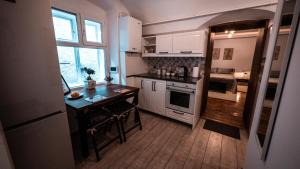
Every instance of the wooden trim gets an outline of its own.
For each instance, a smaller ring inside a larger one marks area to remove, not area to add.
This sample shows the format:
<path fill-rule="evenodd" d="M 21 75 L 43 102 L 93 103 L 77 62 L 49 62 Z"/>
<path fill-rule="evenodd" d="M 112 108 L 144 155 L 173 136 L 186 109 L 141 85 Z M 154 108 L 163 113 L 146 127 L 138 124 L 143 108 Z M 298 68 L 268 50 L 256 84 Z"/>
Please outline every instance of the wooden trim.
<path fill-rule="evenodd" d="M 227 23 L 222 24 L 213 26 L 209 28 L 208 39 L 207 51 L 204 76 L 203 88 L 201 112 L 205 112 L 207 104 L 208 94 L 208 88 L 210 76 L 211 67 L 212 59 L 212 55 L 214 43 L 214 39 L 211 38 L 211 33 L 215 31 L 219 31 L 223 32 L 227 29 L 241 30 L 250 29 L 259 29 L 257 39 L 251 72 L 248 89 L 243 115 L 245 127 L 249 132 L 250 127 L 251 127 L 250 123 L 252 118 L 253 110 L 253 106 L 255 99 L 255 92 L 257 88 L 259 78 L 260 64 L 262 58 L 265 45 L 268 28 L 269 20 L 259 20 L 257 21 L 243 21 Z"/>
<path fill-rule="evenodd" d="M 201 108 L 201 112 L 205 112 L 207 104 L 208 94 L 208 88 L 210 76 L 211 67 L 212 59 L 212 55 L 214 43 L 214 41 L 211 35 L 211 28 L 210 26 L 208 33 L 207 51 L 205 63 L 204 79 L 203 84 L 203 88 Z"/>
<path fill-rule="evenodd" d="M 259 73 L 261 68 L 260 64 L 262 60 L 265 44 L 268 31 L 268 26 L 269 22 L 265 20 L 265 24 L 264 27 L 259 29 L 259 33 L 257 39 L 252 65 L 250 77 L 248 84 L 248 90 L 245 103 L 243 115 L 244 125 L 245 123 L 245 128 L 249 131 L 251 127 L 251 123 L 254 111 L 256 90 L 258 90 Z"/>
<path fill-rule="evenodd" d="M 211 30 L 213 31 L 211 32 L 225 32 L 227 30 L 243 30 L 254 29 L 258 29 L 264 27 L 267 20 L 249 20 L 245 21 L 239 21 L 235 22 L 223 23 L 218 25 L 212 26 Z"/>

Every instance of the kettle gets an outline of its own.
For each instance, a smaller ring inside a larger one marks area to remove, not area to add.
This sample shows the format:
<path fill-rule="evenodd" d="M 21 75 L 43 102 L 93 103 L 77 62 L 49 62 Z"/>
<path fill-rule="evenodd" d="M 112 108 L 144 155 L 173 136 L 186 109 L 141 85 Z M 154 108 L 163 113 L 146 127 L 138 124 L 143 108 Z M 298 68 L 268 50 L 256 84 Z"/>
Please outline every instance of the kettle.
<path fill-rule="evenodd" d="M 178 76 L 183 77 L 187 77 L 188 75 L 188 70 L 186 66 L 180 66 L 178 69 Z"/>

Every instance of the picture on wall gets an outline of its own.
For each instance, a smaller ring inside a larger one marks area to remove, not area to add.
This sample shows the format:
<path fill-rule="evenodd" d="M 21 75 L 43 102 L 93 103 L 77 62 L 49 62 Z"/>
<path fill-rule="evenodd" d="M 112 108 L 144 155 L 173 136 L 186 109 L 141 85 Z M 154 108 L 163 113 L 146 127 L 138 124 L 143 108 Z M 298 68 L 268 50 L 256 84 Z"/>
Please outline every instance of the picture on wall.
<path fill-rule="evenodd" d="M 280 46 L 276 46 L 274 52 L 273 60 L 278 60 L 280 51 Z"/>
<path fill-rule="evenodd" d="M 225 48 L 224 51 L 223 60 L 232 60 L 233 54 L 233 48 Z"/>
<path fill-rule="evenodd" d="M 220 48 L 215 48 L 213 49 L 212 58 L 214 60 L 218 60 L 220 56 Z"/>

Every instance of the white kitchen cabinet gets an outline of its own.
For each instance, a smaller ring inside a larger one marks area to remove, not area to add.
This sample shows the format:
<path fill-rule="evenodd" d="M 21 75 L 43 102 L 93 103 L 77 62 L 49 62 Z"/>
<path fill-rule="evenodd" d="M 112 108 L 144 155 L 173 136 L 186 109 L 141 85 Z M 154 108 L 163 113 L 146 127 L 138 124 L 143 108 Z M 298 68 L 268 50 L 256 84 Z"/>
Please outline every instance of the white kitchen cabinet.
<path fill-rule="evenodd" d="M 153 112 L 163 115 L 165 114 L 165 104 L 166 86 L 166 82 L 164 81 L 153 81 L 153 91 L 151 96 L 152 102 L 152 108 Z"/>
<path fill-rule="evenodd" d="M 173 53 L 179 54 L 177 53 L 185 54 L 202 53 L 206 50 L 205 47 L 206 38 L 205 37 L 205 31 L 195 31 L 191 32 L 179 33 L 173 34 Z"/>
<path fill-rule="evenodd" d="M 145 110 L 146 110 L 163 115 L 165 114 L 165 102 L 166 86 L 166 82 L 164 81 L 150 79 L 144 78 L 136 78 L 135 82 L 136 86 L 136 87 L 140 88 L 139 95 L 139 107 Z"/>
<path fill-rule="evenodd" d="M 145 103 L 144 96 L 144 89 L 145 89 L 143 85 L 143 83 L 144 83 L 142 78 L 137 78 L 136 76 L 135 81 L 135 87 L 139 88 L 139 100 L 138 98 L 139 102 L 139 107 L 141 108 L 145 107 L 144 104 Z"/>
<path fill-rule="evenodd" d="M 154 108 L 153 110 L 152 97 L 153 99 L 152 94 L 153 90 L 152 89 L 152 80 L 150 79 L 142 79 L 142 83 L 143 95 L 144 99 L 143 97 L 143 102 L 142 107 L 146 110 L 153 112 Z"/>
<path fill-rule="evenodd" d="M 168 34 L 170 35 L 160 35 L 156 36 L 156 53 L 159 54 L 164 54 L 173 53 L 173 38 L 172 34 Z"/>
<path fill-rule="evenodd" d="M 120 41 L 120 50 L 123 52 L 135 52 L 139 53 L 141 52 L 142 34 L 142 22 L 130 16 L 122 16 L 119 21 Z"/>

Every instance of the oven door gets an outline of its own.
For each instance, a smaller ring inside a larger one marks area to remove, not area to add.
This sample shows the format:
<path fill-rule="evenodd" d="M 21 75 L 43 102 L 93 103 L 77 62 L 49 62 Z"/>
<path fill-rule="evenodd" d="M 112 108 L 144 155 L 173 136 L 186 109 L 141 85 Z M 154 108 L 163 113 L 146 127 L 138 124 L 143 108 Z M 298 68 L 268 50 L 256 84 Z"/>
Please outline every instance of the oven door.
<path fill-rule="evenodd" d="M 185 112 L 191 114 L 195 113 L 194 112 L 195 91 L 193 89 L 189 89 L 176 87 L 171 87 L 167 86 L 166 101 L 166 107 L 171 109 L 180 111 Z"/>

